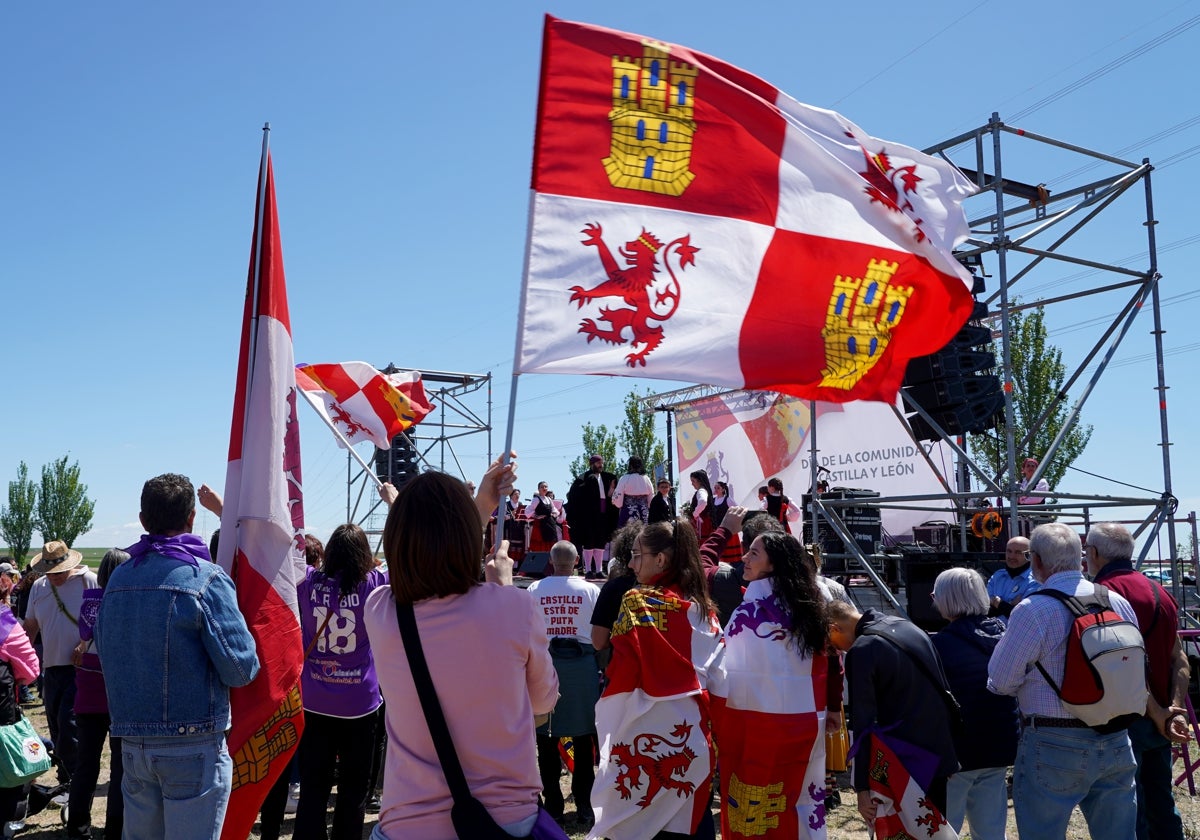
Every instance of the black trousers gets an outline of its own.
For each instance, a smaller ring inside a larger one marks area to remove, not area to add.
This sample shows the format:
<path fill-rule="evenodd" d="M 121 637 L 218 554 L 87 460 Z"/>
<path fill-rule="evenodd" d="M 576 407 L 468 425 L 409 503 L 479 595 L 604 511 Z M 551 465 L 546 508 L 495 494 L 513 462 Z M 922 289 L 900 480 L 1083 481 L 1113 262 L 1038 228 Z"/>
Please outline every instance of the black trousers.
<path fill-rule="evenodd" d="M 537 740 L 537 751 L 539 771 L 543 788 L 543 798 L 546 810 L 554 817 L 561 817 L 564 806 L 559 780 L 562 767 L 557 738 L 538 735 Z M 591 811 L 590 795 L 595 779 L 594 758 L 596 754 L 597 735 L 587 735 L 573 736 L 575 758 L 571 786 L 577 812 L 584 813 Z"/>
<path fill-rule="evenodd" d="M 76 677 L 74 665 L 46 667 L 43 671 L 43 697 L 48 726 L 53 743 L 58 766 L 57 775 L 60 783 L 68 783 L 76 768 L 78 746 L 74 706 L 76 690 Z"/>
<path fill-rule="evenodd" d="M 332 837 L 336 840 L 362 837 L 376 729 L 380 719 L 378 711 L 359 718 L 339 718 L 305 711 L 305 728 L 300 749 L 300 794 L 293 836 L 295 840 L 327 840 L 326 819 L 327 802 L 333 786 L 335 762 L 337 767 L 338 794 L 333 819 Z"/>
<path fill-rule="evenodd" d="M 76 715 L 76 728 L 78 748 L 75 773 L 70 780 L 67 837 L 87 837 L 91 824 L 91 813 L 105 741 L 109 742 L 110 758 L 110 773 L 104 829 L 106 837 L 120 837 L 123 829 L 123 800 L 121 790 L 123 768 L 120 738 L 109 738 L 110 716 L 106 713 L 81 713 Z"/>

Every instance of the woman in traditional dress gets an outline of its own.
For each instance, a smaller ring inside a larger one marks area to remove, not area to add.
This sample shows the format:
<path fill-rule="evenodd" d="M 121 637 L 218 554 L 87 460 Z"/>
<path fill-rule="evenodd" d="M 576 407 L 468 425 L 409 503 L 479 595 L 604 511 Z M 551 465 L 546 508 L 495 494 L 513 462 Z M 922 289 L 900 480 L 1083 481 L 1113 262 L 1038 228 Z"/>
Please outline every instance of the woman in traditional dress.
<path fill-rule="evenodd" d="M 654 492 L 654 487 L 645 473 L 644 461 L 639 457 L 631 456 L 628 462 L 626 474 L 622 475 L 617 483 L 612 496 L 612 502 L 618 509 L 618 528 L 622 527 L 633 518 L 644 524 L 648 520 L 650 499 Z"/>
<path fill-rule="evenodd" d="M 789 518 L 790 500 L 783 492 L 783 481 L 777 477 L 773 477 L 767 483 L 768 493 L 765 499 L 766 510 L 783 525 L 787 532 L 791 533 Z"/>
<path fill-rule="evenodd" d="M 710 808 L 713 756 L 702 666 L 717 647 L 718 631 L 714 607 L 707 593 L 695 530 L 688 521 L 681 519 L 647 525 L 636 539 L 630 563 L 639 584 L 624 595 L 611 635 L 612 659 L 607 671 L 608 683 L 596 708 L 597 729 L 601 740 L 599 769 L 591 798 L 597 821 L 589 838 L 632 838 L 660 840 L 715 837 Z"/>
<path fill-rule="evenodd" d="M 744 577 L 748 584 L 742 604 L 735 610 L 725 630 L 723 645 L 707 666 L 715 738 L 721 761 L 720 795 L 723 840 L 747 837 L 777 839 L 825 838 L 825 724 L 827 700 L 828 642 L 825 604 L 799 542 L 791 535 L 770 531 L 754 538 L 744 558 Z"/>
<path fill-rule="evenodd" d="M 692 519 L 692 524 L 700 540 L 712 533 L 713 527 L 707 511 L 712 499 L 712 487 L 707 473 L 703 470 L 694 470 L 689 476 L 694 492 L 692 497 L 690 514 Z"/>

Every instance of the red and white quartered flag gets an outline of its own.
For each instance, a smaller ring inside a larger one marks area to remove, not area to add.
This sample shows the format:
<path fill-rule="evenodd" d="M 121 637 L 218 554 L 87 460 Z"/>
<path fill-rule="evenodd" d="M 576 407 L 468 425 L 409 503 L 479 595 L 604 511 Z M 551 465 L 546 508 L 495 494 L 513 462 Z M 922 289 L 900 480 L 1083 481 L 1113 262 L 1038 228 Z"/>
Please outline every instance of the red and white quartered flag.
<path fill-rule="evenodd" d="M 951 253 L 969 231 L 960 202 L 975 190 L 951 164 L 905 146 L 873 137 L 837 113 L 801 104 L 762 80 L 719 59 L 649 38 L 549 17 L 545 23 L 527 268 L 522 294 L 516 372 L 632 375 L 767 390 L 836 403 L 858 399 L 893 400 L 910 358 L 936 352 L 956 333 L 971 312 L 970 276 Z"/>
<path fill-rule="evenodd" d="M 395 436 L 420 422 L 434 407 L 427 397 L 418 371 L 383 373 L 365 362 L 353 361 L 340 363 L 302 364 L 296 366 L 296 381 L 301 393 L 325 419 L 328 425 L 339 432 L 345 443 L 352 445 L 368 440 L 381 449 L 388 449 Z"/>
<path fill-rule="evenodd" d="M 296 570 L 303 567 L 303 509 L 292 340 L 270 157 L 264 146 L 235 395 L 218 560 L 235 581 L 238 604 L 255 639 L 261 670 L 249 685 L 231 690 L 232 724 L 227 741 L 233 760 L 233 789 L 222 830 L 222 840 L 244 840 L 250 832 L 265 797 L 294 752 L 304 725 L 299 683 L 303 651 L 297 607 Z"/>

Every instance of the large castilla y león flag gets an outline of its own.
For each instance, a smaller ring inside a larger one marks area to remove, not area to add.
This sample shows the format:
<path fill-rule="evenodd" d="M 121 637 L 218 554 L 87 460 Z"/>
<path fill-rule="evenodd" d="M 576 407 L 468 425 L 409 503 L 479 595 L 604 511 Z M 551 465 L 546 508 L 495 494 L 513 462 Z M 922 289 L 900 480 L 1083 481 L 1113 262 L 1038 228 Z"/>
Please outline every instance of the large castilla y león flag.
<path fill-rule="evenodd" d="M 434 407 L 427 398 L 419 371 L 380 372 L 364 361 L 337 363 L 305 364 L 296 365 L 296 380 L 300 392 L 325 419 L 351 445 L 370 440 L 379 449 L 388 449 L 395 436 L 419 423 Z"/>
<path fill-rule="evenodd" d="M 296 537 L 303 524 L 299 443 L 296 409 L 293 349 L 270 157 L 264 150 L 236 386 L 218 560 L 236 583 L 238 603 L 255 639 L 261 667 L 258 676 L 247 686 L 231 690 L 232 722 L 227 744 L 233 759 L 233 789 L 222 832 L 222 840 L 245 840 L 266 795 L 294 752 L 304 724 L 299 684 L 303 650 L 297 607 L 296 578 L 304 558 Z"/>
<path fill-rule="evenodd" d="M 798 103 L 759 78 L 708 55 L 640 36 L 546 17 L 532 185 L 534 193 L 518 337 L 517 372 L 619 374 L 769 390 L 835 403 L 859 399 L 893 400 L 910 358 L 938 351 L 971 313 L 970 274 L 955 261 L 951 249 L 969 233 L 961 201 L 975 190 L 951 164 L 902 145 L 874 138 L 839 114 Z"/>

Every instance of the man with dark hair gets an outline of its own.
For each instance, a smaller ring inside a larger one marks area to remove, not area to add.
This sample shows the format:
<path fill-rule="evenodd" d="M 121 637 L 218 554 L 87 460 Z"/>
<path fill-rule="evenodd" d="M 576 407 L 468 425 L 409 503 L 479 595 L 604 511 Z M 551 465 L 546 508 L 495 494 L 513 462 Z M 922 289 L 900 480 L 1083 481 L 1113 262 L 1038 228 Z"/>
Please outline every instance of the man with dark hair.
<path fill-rule="evenodd" d="M 1087 569 L 1094 581 L 1124 596 L 1134 608 L 1147 655 L 1149 688 L 1151 696 L 1147 715 L 1133 722 L 1128 731 L 1136 764 L 1137 840 L 1183 840 L 1182 819 L 1173 800 L 1172 742 L 1188 741 L 1187 693 L 1190 680 L 1190 666 L 1178 634 L 1178 608 L 1173 598 L 1161 585 L 1135 570 L 1132 560 L 1136 542 L 1128 529 L 1117 523 L 1107 522 L 1093 525 L 1083 545 Z"/>
<path fill-rule="evenodd" d="M 218 838 L 232 786 L 232 763 L 224 737 L 230 725 L 229 688 L 248 684 L 259 670 L 254 641 L 238 608 L 232 580 L 211 559 L 203 541 L 191 533 L 195 515 L 195 493 L 188 477 L 166 473 L 145 482 L 141 498 L 141 522 L 148 532 L 128 551 L 132 558 L 113 572 L 100 607 L 94 635 L 106 678 L 113 736 L 123 738 L 125 822 L 125 838 Z"/>

